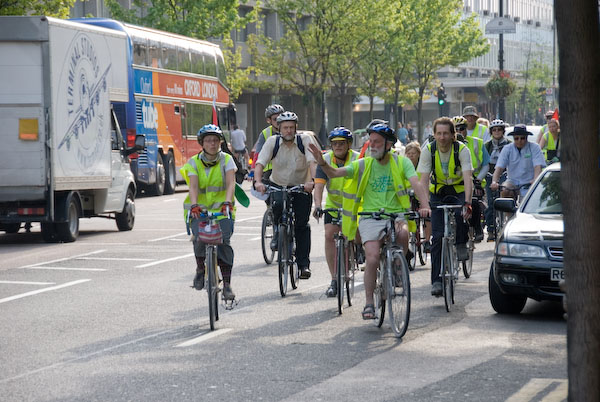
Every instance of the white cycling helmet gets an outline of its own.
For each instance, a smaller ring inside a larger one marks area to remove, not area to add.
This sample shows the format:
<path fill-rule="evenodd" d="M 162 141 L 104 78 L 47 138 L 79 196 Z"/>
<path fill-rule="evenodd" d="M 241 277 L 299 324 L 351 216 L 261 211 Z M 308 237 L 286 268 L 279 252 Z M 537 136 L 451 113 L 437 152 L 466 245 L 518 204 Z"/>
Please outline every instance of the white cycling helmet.
<path fill-rule="evenodd" d="M 294 112 L 288 111 L 286 111 L 282 113 L 276 119 L 278 124 L 281 124 L 281 122 L 288 121 L 292 121 L 297 123 L 298 119 L 298 117 Z"/>
<path fill-rule="evenodd" d="M 490 130 L 494 127 L 502 127 L 504 130 L 506 127 L 506 125 L 504 121 L 500 119 L 494 119 L 490 124 L 489 128 Z"/>
<path fill-rule="evenodd" d="M 270 118 L 272 115 L 277 114 L 284 112 L 284 108 L 281 105 L 277 104 L 271 104 L 273 105 L 269 105 L 265 110 L 265 118 Z"/>

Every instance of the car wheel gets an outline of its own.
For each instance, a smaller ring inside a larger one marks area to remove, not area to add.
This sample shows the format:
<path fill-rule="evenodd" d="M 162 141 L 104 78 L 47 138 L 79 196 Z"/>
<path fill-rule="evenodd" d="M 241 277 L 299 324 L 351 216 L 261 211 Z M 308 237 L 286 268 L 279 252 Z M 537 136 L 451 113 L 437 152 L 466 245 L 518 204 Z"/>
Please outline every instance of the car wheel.
<path fill-rule="evenodd" d="M 527 296 L 504 294 L 500 289 L 494 277 L 494 261 L 490 267 L 489 282 L 489 295 L 492 306 L 495 311 L 500 314 L 519 314 L 523 309 L 527 300 Z"/>

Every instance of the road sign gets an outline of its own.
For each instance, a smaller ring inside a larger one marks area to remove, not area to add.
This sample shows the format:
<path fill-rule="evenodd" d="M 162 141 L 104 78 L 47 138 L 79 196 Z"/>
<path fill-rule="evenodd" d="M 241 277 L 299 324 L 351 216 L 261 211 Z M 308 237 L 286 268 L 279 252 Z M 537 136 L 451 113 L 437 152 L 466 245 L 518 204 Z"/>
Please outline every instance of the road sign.
<path fill-rule="evenodd" d="M 505 34 L 516 33 L 516 24 L 510 19 L 502 17 L 496 17 L 487 23 L 485 27 L 485 34 Z"/>

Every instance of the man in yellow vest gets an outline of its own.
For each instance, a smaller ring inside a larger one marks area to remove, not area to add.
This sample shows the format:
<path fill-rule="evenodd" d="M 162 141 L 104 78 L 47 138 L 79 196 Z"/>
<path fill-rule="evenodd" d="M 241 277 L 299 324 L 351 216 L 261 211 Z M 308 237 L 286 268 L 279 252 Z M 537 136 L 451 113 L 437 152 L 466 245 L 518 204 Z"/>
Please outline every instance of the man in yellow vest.
<path fill-rule="evenodd" d="M 540 142 L 542 139 L 545 133 L 549 131 L 548 127 L 548 123 L 552 120 L 554 115 L 554 111 L 550 110 L 548 110 L 545 114 L 546 124 L 543 125 L 540 130 L 536 139 L 536 143 L 540 144 Z"/>
<path fill-rule="evenodd" d="M 463 115 L 467 121 L 467 135 L 479 138 L 485 143 L 490 140 L 490 136 L 487 126 L 477 123 L 479 115 L 475 106 L 466 106 L 463 110 Z"/>
<path fill-rule="evenodd" d="M 560 157 L 560 127 L 559 123 L 557 119 L 550 119 L 547 125 L 548 131 L 544 133 L 539 143 L 541 149 L 544 154 L 545 160 L 548 165 L 555 162 L 558 162 Z"/>
<path fill-rule="evenodd" d="M 255 146 L 254 163 L 255 165 L 259 154 L 267 139 L 273 135 L 279 133 L 279 126 L 277 122 L 277 117 L 284 112 L 284 108 L 278 104 L 271 104 L 265 110 L 265 116 L 266 120 L 269 125 L 261 131 Z M 263 167 L 263 175 L 262 179 L 266 182 L 268 182 L 272 167 L 270 163 Z"/>
<path fill-rule="evenodd" d="M 236 297 L 231 288 L 231 274 L 234 256 L 233 250 L 230 244 L 230 239 L 233 232 L 235 177 L 236 167 L 232 156 L 221 151 L 221 143 L 224 139 L 221 129 L 217 125 L 209 124 L 204 126 L 198 131 L 197 138 L 203 149 L 201 153 L 193 156 L 180 170 L 189 188 L 189 192 L 184 202 L 184 213 L 194 236 L 194 252 L 197 264 L 193 287 L 198 290 L 203 289 L 205 272 L 205 245 L 197 236 L 201 213 L 207 211 L 214 212 L 223 212 L 223 216 L 218 216 L 218 221 L 223 237 L 223 243 L 217 246 L 217 258 L 223 279 L 223 295 L 226 300 L 232 300 Z"/>
<path fill-rule="evenodd" d="M 358 210 L 361 206 L 364 212 L 379 212 L 382 208 L 389 212 L 405 212 L 410 210 L 410 199 L 404 185 L 406 179 L 410 182 L 422 203 L 419 211 L 422 216 L 429 216 L 430 212 L 426 190 L 419 182 L 412 162 L 407 158 L 396 154 L 391 150 L 397 139 L 394 131 L 385 124 L 379 124 L 368 128 L 371 156 L 356 160 L 347 166 L 335 168 L 327 163 L 318 148 L 312 144 L 309 148 L 317 163 L 330 178 L 345 177 L 343 207 L 344 211 L 342 228 L 345 235 L 352 240 L 355 236 Z M 362 314 L 363 319 L 375 319 L 373 297 L 377 267 L 387 221 L 364 217 L 360 219 L 358 227 L 366 256 L 366 265 L 364 278 L 366 299 L 366 304 Z M 398 244 L 408 251 L 408 229 L 406 220 L 396 222 L 397 238 Z"/>
<path fill-rule="evenodd" d="M 342 208 L 343 199 L 342 195 L 344 183 L 344 178 L 337 178 L 329 179 L 320 166 L 316 170 L 314 196 L 315 209 L 313 216 L 318 220 L 322 213 L 321 208 L 324 188 L 327 187 L 327 197 L 325 203 L 325 208 Z M 353 138 L 351 131 L 343 127 L 336 127 L 328 136 L 332 149 L 324 155 L 325 162 L 334 167 L 341 167 L 346 166 L 358 158 L 359 153 L 351 149 Z M 325 212 L 324 217 L 325 241 L 325 254 L 332 280 L 330 285 L 326 292 L 327 297 L 337 297 L 337 285 L 335 267 L 335 245 L 334 234 L 339 231 L 339 226 L 332 223 L 334 218 L 337 218 L 337 213 Z"/>
<path fill-rule="evenodd" d="M 454 125 L 451 119 L 447 117 L 442 117 L 435 120 L 433 128 L 435 141 L 427 145 L 422 151 L 417 170 L 421 175 L 420 184 L 425 187 L 429 182 L 429 199 L 432 207 L 444 203 L 464 205 L 462 212 L 456 208 L 456 220 L 457 224 L 456 239 L 458 259 L 463 261 L 468 259 L 466 244 L 468 232 L 468 227 L 465 221 L 469 219 L 472 213 L 471 201 L 473 192 L 472 168 L 470 152 L 467 146 L 457 140 Z M 441 242 L 444 232 L 444 210 L 433 208 L 431 221 L 433 235 L 432 250 L 432 268 L 431 277 L 432 287 L 431 294 L 437 297 L 442 296 L 442 287 L 440 275 L 441 261 Z"/>

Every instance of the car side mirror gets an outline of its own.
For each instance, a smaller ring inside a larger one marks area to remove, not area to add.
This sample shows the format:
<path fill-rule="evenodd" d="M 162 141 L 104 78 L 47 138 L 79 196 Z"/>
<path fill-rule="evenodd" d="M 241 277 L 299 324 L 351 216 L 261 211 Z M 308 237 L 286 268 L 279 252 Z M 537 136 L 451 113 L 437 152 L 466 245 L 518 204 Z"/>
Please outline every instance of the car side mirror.
<path fill-rule="evenodd" d="M 509 213 L 514 213 L 517 209 L 515 200 L 511 198 L 499 198 L 494 201 L 494 209 L 498 211 Z"/>

